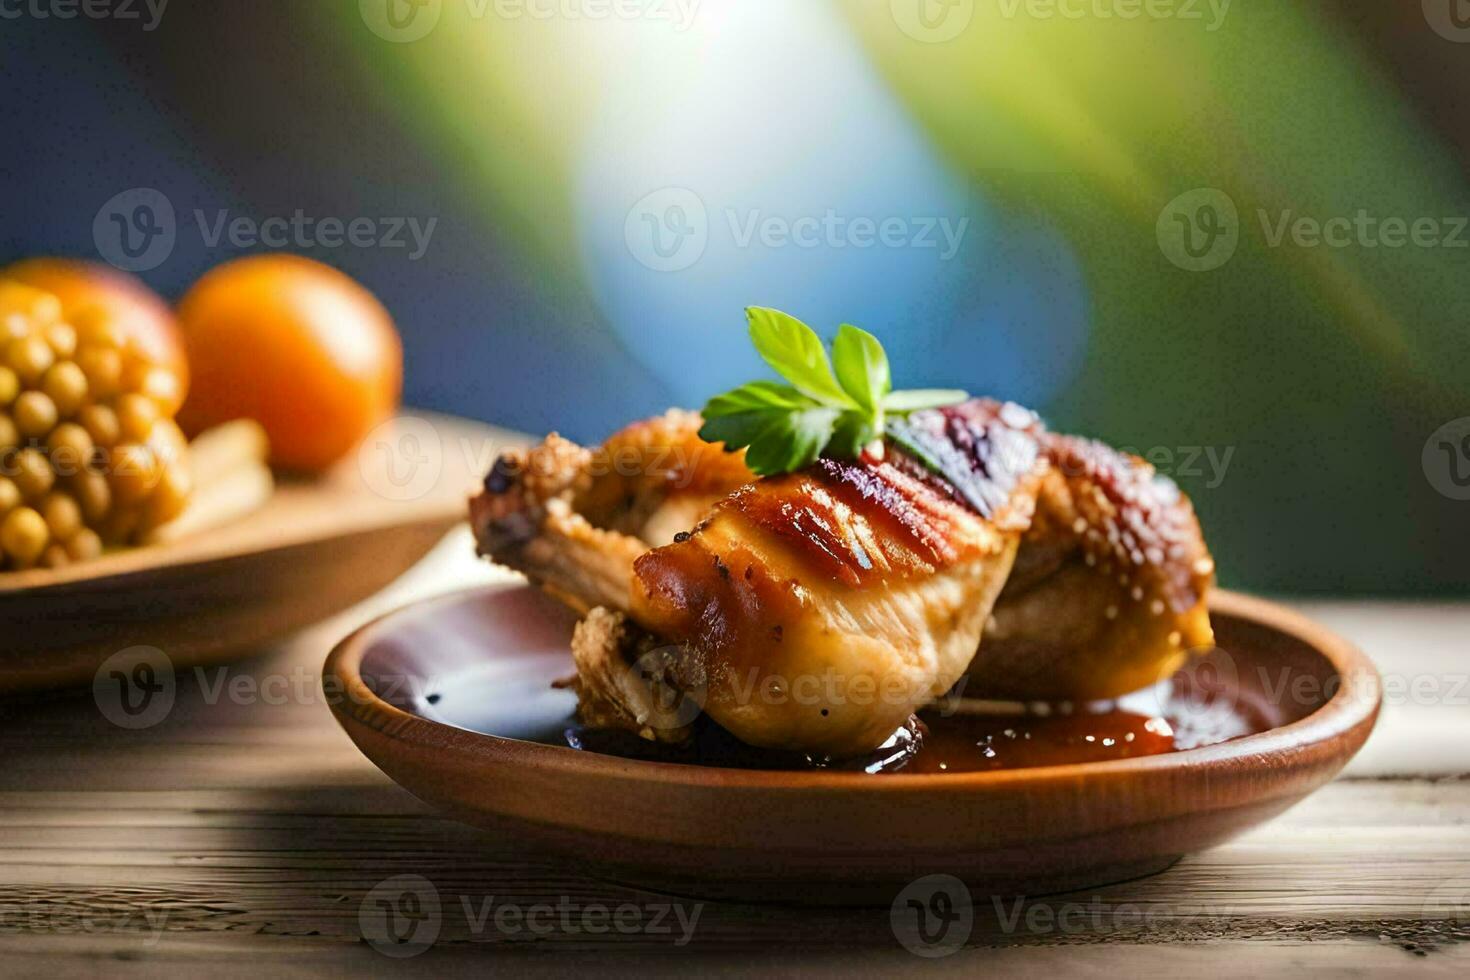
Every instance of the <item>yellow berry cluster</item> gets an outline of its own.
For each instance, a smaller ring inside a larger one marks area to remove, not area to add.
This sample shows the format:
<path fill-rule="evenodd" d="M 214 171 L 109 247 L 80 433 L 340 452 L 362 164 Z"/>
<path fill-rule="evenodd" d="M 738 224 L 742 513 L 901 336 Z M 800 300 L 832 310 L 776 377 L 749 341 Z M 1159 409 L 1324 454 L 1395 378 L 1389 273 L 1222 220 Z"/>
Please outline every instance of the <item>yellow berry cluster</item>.
<path fill-rule="evenodd" d="M 144 358 L 128 341 L 120 325 L 99 308 L 78 313 L 66 321 L 56 296 L 16 283 L 0 280 L 0 570 L 55 567 L 96 557 L 107 544 L 128 544 L 181 513 L 192 489 L 185 438 L 173 419 L 183 398 L 180 379 L 171 371 Z"/>

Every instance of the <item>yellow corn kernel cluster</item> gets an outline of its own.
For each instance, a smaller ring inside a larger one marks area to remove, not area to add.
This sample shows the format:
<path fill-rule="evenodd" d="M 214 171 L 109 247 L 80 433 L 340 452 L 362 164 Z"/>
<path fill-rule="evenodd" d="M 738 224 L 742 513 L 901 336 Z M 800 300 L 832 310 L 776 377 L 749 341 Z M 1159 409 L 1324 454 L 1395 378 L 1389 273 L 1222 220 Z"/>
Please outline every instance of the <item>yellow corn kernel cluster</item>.
<path fill-rule="evenodd" d="M 64 321 L 57 297 L 21 284 L 0 280 L 0 570 L 62 566 L 98 556 L 105 545 L 126 545 L 181 513 L 191 490 L 186 439 L 173 420 L 181 400 L 181 380 L 166 368 L 148 361 L 129 342 L 119 326 L 100 311 L 90 310 Z"/>

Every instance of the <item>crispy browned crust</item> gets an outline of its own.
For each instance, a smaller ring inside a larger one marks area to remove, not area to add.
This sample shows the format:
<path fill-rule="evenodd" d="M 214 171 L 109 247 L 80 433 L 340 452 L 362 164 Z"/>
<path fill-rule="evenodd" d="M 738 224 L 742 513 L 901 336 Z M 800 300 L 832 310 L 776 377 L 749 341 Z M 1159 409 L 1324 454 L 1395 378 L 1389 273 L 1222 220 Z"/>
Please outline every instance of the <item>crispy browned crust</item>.
<path fill-rule="evenodd" d="M 484 480 L 484 491 L 470 502 L 471 522 L 480 554 L 524 574 L 543 589 L 582 613 L 598 606 L 627 610 L 633 559 L 673 532 L 661 529 L 673 522 L 691 527 L 718 499 L 755 478 L 745 466 L 743 453 L 728 453 L 699 439 L 700 418 L 678 410 L 624 428 L 599 449 L 589 450 L 553 433 L 536 447 L 504 452 Z"/>
<path fill-rule="evenodd" d="M 1146 462 L 1090 440 L 1047 433 L 1043 441 L 1051 467 L 1010 581 L 998 602 L 980 650 L 970 669 L 971 693 L 1020 699 L 1111 698 L 1158 682 L 1170 676 L 1191 653 L 1214 644 L 1207 603 L 1214 581 L 1214 566 L 1190 500 Z"/>
<path fill-rule="evenodd" d="M 683 694 L 678 686 L 677 653 L 631 623 L 625 614 L 597 606 L 576 626 L 571 647 L 578 675 L 568 684 L 578 693 L 578 719 L 588 728 L 628 730 L 643 739 L 668 744 L 685 744 L 693 734 L 687 710 L 681 713 Z"/>
<path fill-rule="evenodd" d="M 572 505 L 577 493 L 590 482 L 590 452 L 554 434 L 534 449 L 509 451 L 501 457 L 485 480 L 485 492 L 470 501 L 470 518 L 480 554 L 522 573 L 553 596 L 582 613 L 600 605 L 621 609 L 627 607 L 629 572 L 633 560 L 648 547 L 640 539 L 596 527 Z"/>
<path fill-rule="evenodd" d="M 1046 441 L 1048 455 L 1063 484 L 1043 496 L 1050 523 L 1037 529 L 1039 539 L 1059 523 L 1067 524 L 1085 556 L 1091 556 L 1103 571 L 1126 574 L 1178 614 L 1196 607 L 1214 584 L 1214 565 L 1191 501 L 1172 480 L 1159 475 L 1149 463 L 1096 441 L 1070 436 L 1050 435 Z"/>
<path fill-rule="evenodd" d="M 673 409 L 663 415 L 627 426 L 590 454 L 587 465 L 588 478 L 575 497 L 574 507 L 597 526 L 642 536 L 652 515 L 674 498 L 692 498 L 697 509 L 706 510 L 725 495 L 757 479 L 745 465 L 743 452 L 727 453 L 721 444 L 709 444 L 698 437 L 703 420 L 697 413 Z"/>

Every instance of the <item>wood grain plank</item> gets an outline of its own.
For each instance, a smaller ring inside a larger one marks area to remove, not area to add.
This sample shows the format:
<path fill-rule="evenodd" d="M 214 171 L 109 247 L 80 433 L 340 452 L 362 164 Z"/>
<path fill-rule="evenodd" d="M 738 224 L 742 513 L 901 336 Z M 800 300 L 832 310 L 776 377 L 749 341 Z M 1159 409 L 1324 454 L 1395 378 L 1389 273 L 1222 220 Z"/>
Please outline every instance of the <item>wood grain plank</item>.
<path fill-rule="evenodd" d="M 95 977 L 100 970 L 120 980 L 178 975 L 224 978 L 351 976 L 356 977 L 525 977 L 616 974 L 631 970 L 650 978 L 694 975 L 716 977 L 824 978 L 993 975 L 1020 978 L 1069 976 L 1177 980 L 1182 976 L 1251 977 L 1312 974 L 1372 978 L 1462 976 L 1470 965 L 1470 949 L 1460 948 L 1423 956 L 1366 941 L 1299 943 L 1206 942 L 1141 950 L 1130 944 L 1052 947 L 969 948 L 947 959 L 922 960 L 901 950 L 868 948 L 846 950 L 810 949 L 794 943 L 778 949 L 710 952 L 694 949 L 677 956 L 611 956 L 605 951 L 587 951 L 496 945 L 440 946 L 414 959 L 392 960 L 363 945 L 325 948 L 306 939 L 222 933 L 148 948 L 120 947 L 104 936 L 53 937 L 35 942 L 0 936 L 0 955 L 19 972 L 44 973 L 48 980 Z"/>
<path fill-rule="evenodd" d="M 489 901 L 528 907 L 567 900 L 581 906 L 662 903 L 666 897 L 580 876 L 573 870 L 529 859 L 515 844 L 428 814 L 349 812 L 351 793 L 314 789 L 295 807 L 250 808 L 251 791 L 215 794 L 206 808 L 179 792 L 170 806 L 148 794 L 35 794 L 8 792 L 0 796 L 5 842 L 0 858 L 0 933 L 45 933 L 83 909 L 109 923 L 151 910 L 166 914 L 165 938 L 221 930 L 314 935 L 342 943 L 361 938 L 357 914 L 370 888 L 395 875 L 416 874 L 430 881 L 444 904 L 443 943 L 517 940 L 477 925 L 475 911 Z M 1335 783 L 1282 819 L 1211 852 L 1191 857 L 1163 876 L 1027 903 L 977 901 L 974 941 L 988 943 L 1105 942 L 1166 943 L 1207 939 L 1294 941 L 1365 938 L 1414 949 L 1435 950 L 1470 940 L 1470 783 Z M 892 945 L 885 910 L 814 910 L 693 903 L 703 906 L 695 943 L 743 948 L 781 941 L 797 929 L 809 945 Z M 666 946 L 657 936 L 602 939 L 602 944 Z M 589 937 L 559 931 L 536 941 L 583 946 Z M 76 809 L 76 797 L 91 797 L 101 808 Z"/>
<path fill-rule="evenodd" d="M 1302 610 L 1350 639 L 1374 660 L 1384 680 L 1384 708 L 1377 733 L 1346 771 L 1355 776 L 1427 775 L 1445 776 L 1470 774 L 1470 608 L 1463 603 L 1427 602 L 1334 602 L 1301 603 Z"/>
<path fill-rule="evenodd" d="M 410 598 L 506 577 L 472 561 L 462 530 L 394 589 L 260 657 L 178 679 L 174 708 L 159 726 L 140 731 L 117 730 L 87 694 L 0 705 L 0 751 L 8 773 L 0 789 L 0 958 L 8 969 L 51 977 L 109 975 L 353 975 L 534 973 L 601 964 L 607 952 L 636 952 L 639 973 L 762 971 L 765 975 L 998 970 L 1023 976 L 1069 971 L 1175 976 L 1184 971 L 1253 975 L 1295 968 L 1378 975 L 1464 972 L 1470 951 L 1470 780 L 1418 777 L 1470 772 L 1470 740 L 1446 749 L 1441 740 L 1462 730 L 1448 700 L 1409 699 L 1389 711 L 1369 747 L 1386 746 L 1358 778 L 1340 780 L 1274 821 L 1154 878 L 1024 903 L 977 898 L 971 945 L 980 947 L 931 964 L 898 948 L 886 909 L 832 910 L 702 903 L 693 940 L 681 949 L 663 934 L 593 936 L 561 927 L 544 936 L 503 930 L 478 915 L 487 905 L 651 908 L 678 900 L 595 879 L 523 851 L 519 844 L 441 818 L 366 763 L 332 721 L 315 678 L 328 647 L 355 625 Z M 1462 606 L 1330 606 L 1311 611 L 1353 636 L 1391 670 L 1448 677 L 1462 664 L 1470 610 Z M 404 873 L 429 880 L 441 900 L 440 941 L 412 961 L 389 960 L 364 942 L 359 911 L 373 886 Z M 284 684 L 285 697 L 266 699 L 266 683 Z M 1404 636 L 1427 621 L 1424 643 Z"/>

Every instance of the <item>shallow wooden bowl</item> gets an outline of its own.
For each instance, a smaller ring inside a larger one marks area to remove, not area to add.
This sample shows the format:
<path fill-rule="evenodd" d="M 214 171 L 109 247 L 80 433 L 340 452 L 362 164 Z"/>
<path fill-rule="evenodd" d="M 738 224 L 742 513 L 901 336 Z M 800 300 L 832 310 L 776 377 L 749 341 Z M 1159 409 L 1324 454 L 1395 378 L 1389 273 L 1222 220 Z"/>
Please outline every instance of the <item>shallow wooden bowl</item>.
<path fill-rule="evenodd" d="M 0 620 L 6 632 L 0 647 L 0 694 L 91 684 L 98 667 L 113 653 L 136 646 L 158 647 L 180 668 L 218 662 L 317 622 L 374 594 L 408 569 L 465 515 L 466 501 L 488 453 L 521 437 L 465 420 L 415 411 L 372 433 L 359 454 L 322 478 L 283 480 L 268 504 L 242 520 L 165 545 L 120 551 L 66 569 L 0 573 Z"/>
<path fill-rule="evenodd" d="M 1160 871 L 1190 852 L 1208 848 L 1284 810 L 1333 777 L 1361 746 L 1374 725 L 1380 698 L 1379 677 L 1363 655 L 1328 631 L 1275 604 L 1228 593 L 1216 597 L 1213 610 L 1233 689 L 1268 720 L 1260 733 L 1171 755 L 986 773 L 920 775 L 732 770 L 629 760 L 556 745 L 571 712 L 571 695 L 549 689 L 549 680 L 569 673 L 570 614 L 532 589 L 503 587 L 457 593 L 394 612 L 349 636 L 330 654 L 324 670 L 336 717 L 360 749 L 396 782 L 445 812 L 615 878 L 675 893 L 765 901 L 886 904 L 912 879 L 935 872 L 957 876 L 982 894 L 1036 894 L 1075 889 Z"/>

